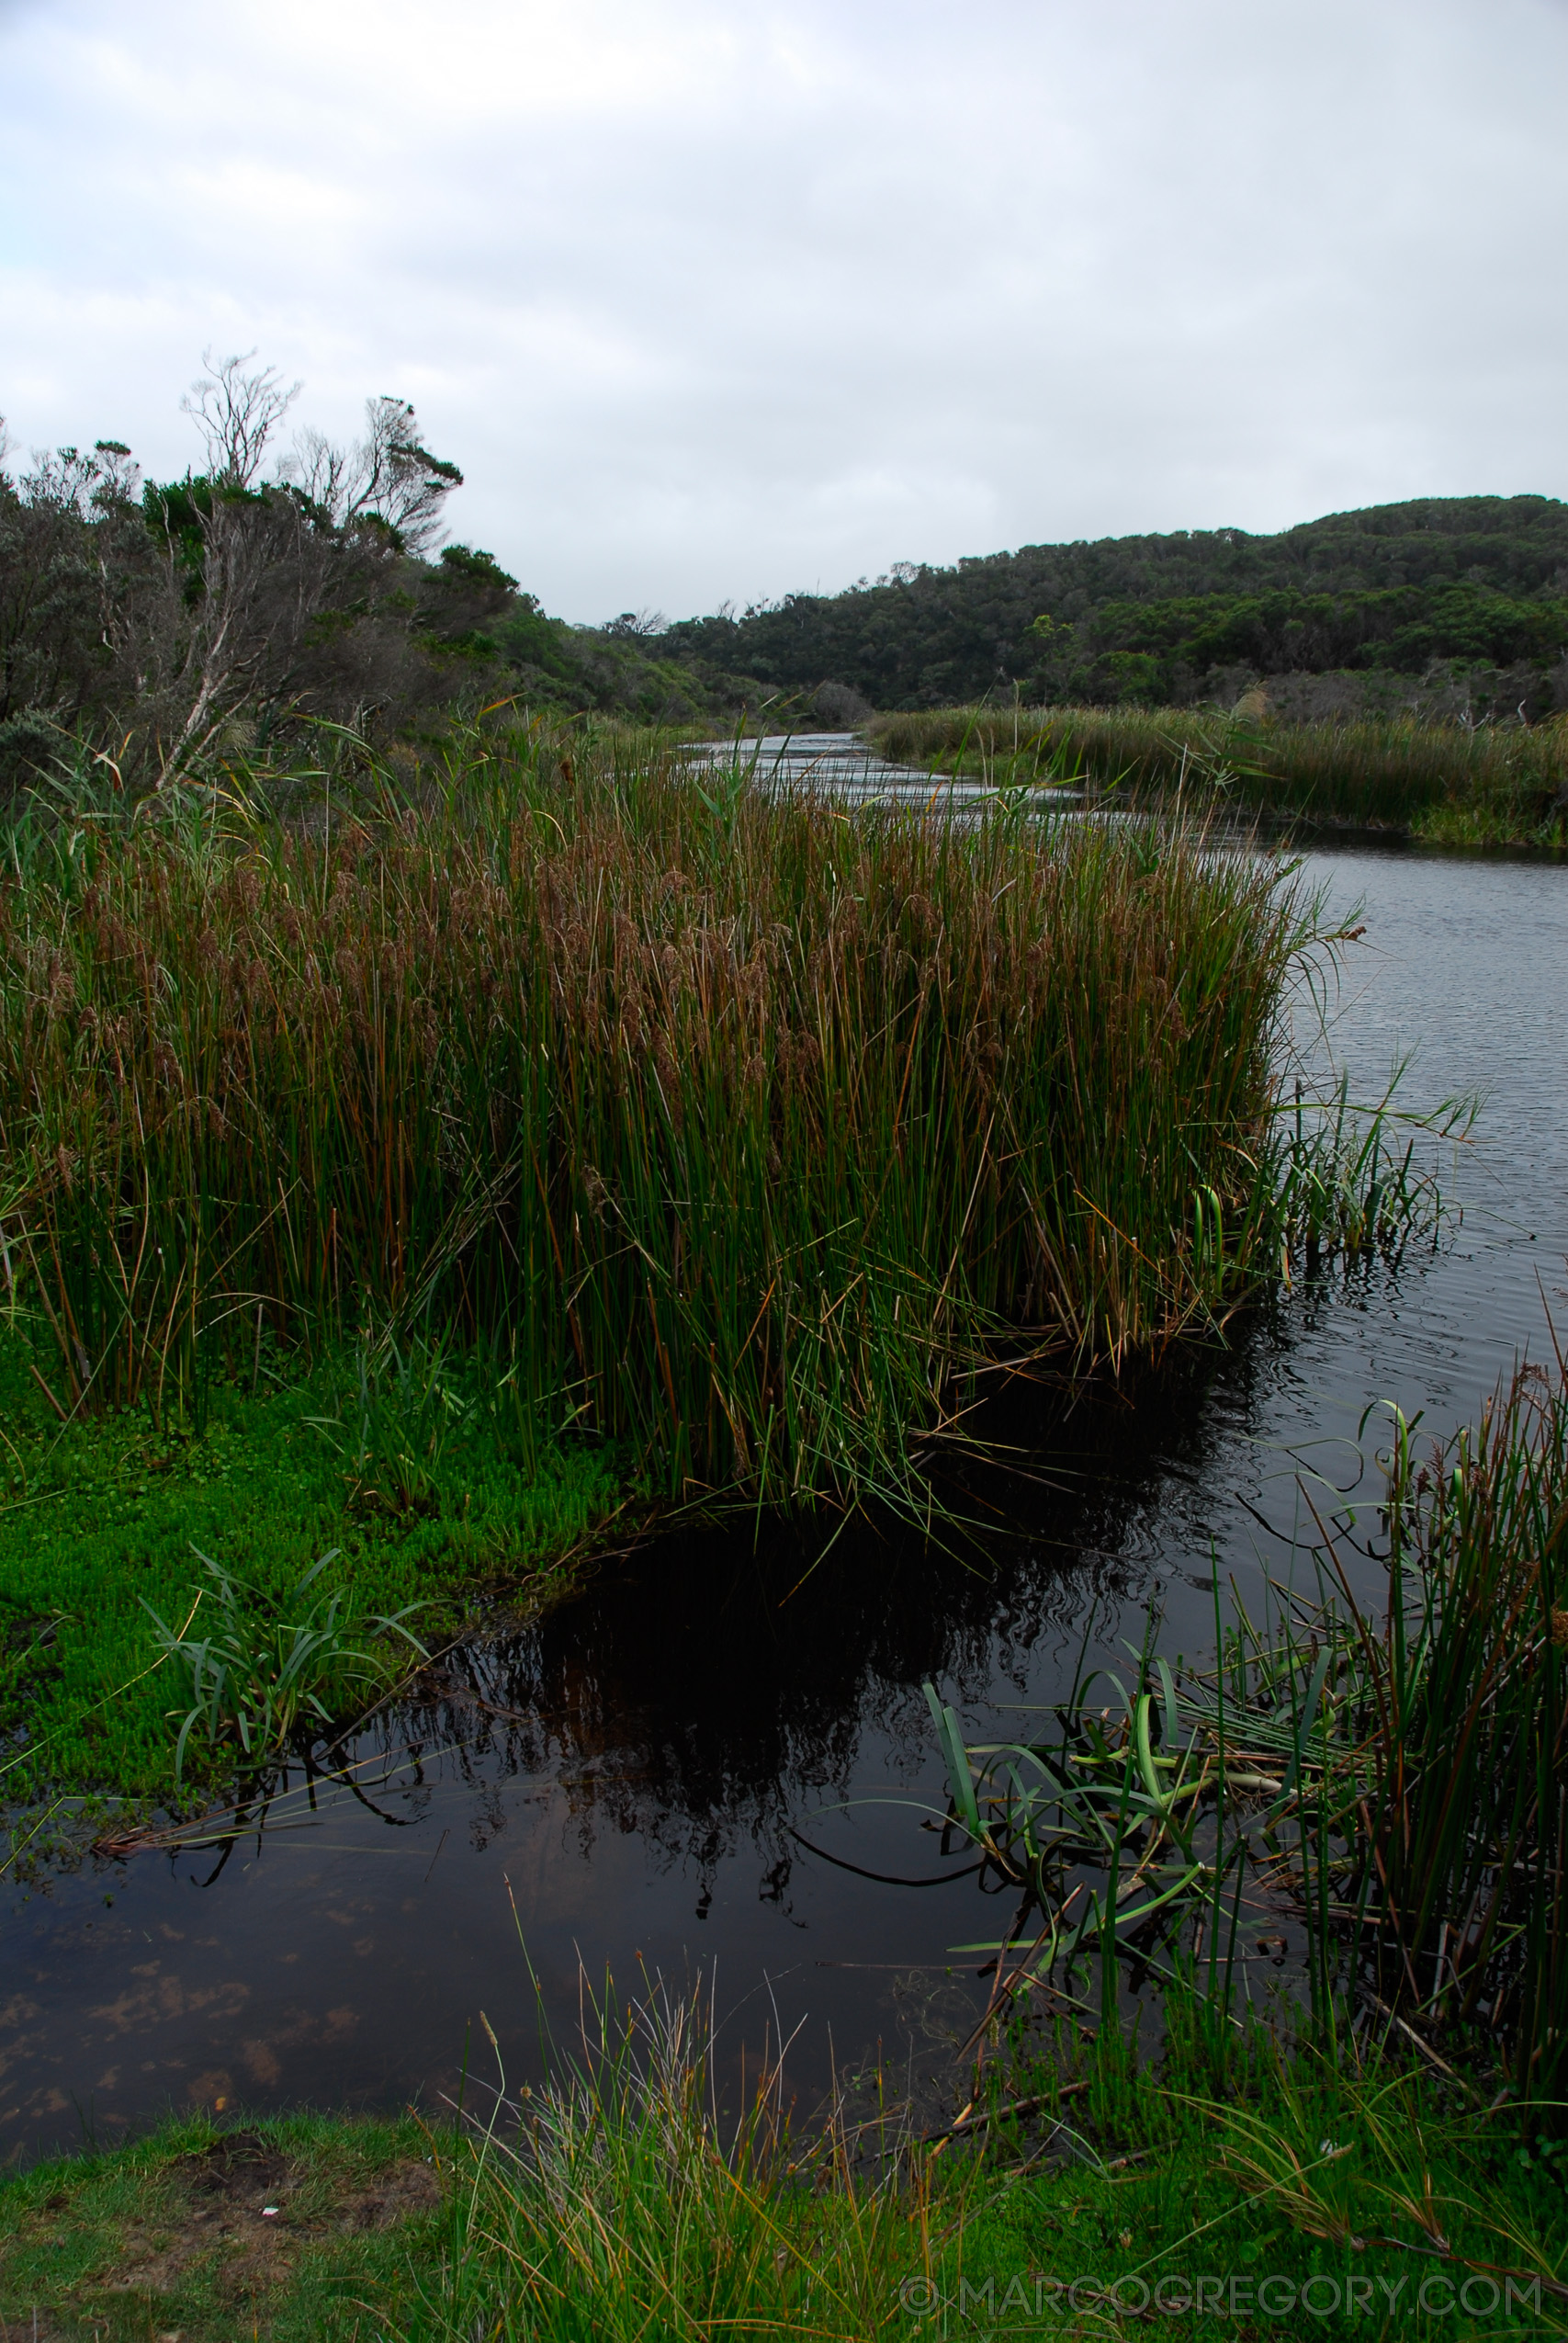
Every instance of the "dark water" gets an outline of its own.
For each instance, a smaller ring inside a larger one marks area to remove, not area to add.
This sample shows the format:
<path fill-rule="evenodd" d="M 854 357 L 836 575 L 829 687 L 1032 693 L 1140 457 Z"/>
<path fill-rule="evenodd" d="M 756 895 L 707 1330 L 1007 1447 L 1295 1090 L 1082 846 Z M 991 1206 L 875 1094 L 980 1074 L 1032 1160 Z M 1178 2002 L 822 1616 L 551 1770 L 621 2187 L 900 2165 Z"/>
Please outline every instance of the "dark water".
<path fill-rule="evenodd" d="M 1369 1403 L 1395 1399 L 1440 1432 L 1467 1418 L 1522 1346 L 1543 1347 L 1542 1296 L 1567 1286 L 1568 868 L 1346 850 L 1313 858 L 1339 908 L 1362 899 L 1368 927 L 1332 1007 L 1332 1047 L 1363 1095 L 1381 1091 L 1394 1055 L 1417 1047 L 1405 1094 L 1420 1105 L 1471 1086 L 1489 1092 L 1478 1143 L 1445 1177 L 1465 1217 L 1437 1253 L 1301 1294 L 1136 1400 L 1066 1417 L 1042 1390 L 1012 1420 L 1040 1448 L 1040 1479 L 1020 1500 L 1025 1523 L 975 1568 L 855 1529 L 824 1557 L 799 1537 L 735 1535 L 645 1550 L 559 1614 L 474 1658 L 468 1684 L 415 1726 L 419 1756 L 362 1749 L 358 1788 L 289 1797 L 214 1875 L 214 1853 L 141 1854 L 0 1902 L 0 2155 L 118 2138 L 170 2107 L 434 2104 L 457 2088 L 468 2042 L 476 2075 L 494 2072 L 480 2011 L 498 2034 L 513 2080 L 540 2063 L 536 1987 L 562 2038 L 575 2028 L 580 1981 L 712 1978 L 731 2054 L 798 2028 L 789 2068 L 803 2095 L 880 2055 L 938 2097 L 977 2003 L 973 1945 L 1002 1932 L 1009 1911 L 965 1882 L 891 1886 L 839 1866 L 923 1882 L 944 1870 L 919 1805 L 942 1800 L 920 1681 L 934 1677 L 978 1737 L 1010 1730 L 1020 1704 L 1049 1700 L 1070 1674 L 1088 1623 L 1111 1645 L 1159 1600 L 1172 1641 L 1196 1651 L 1213 1641 L 1212 1579 L 1279 1568 L 1297 1518 L 1303 1476 L 1325 1505 L 1376 1499 L 1375 1431 L 1355 1437 Z"/>

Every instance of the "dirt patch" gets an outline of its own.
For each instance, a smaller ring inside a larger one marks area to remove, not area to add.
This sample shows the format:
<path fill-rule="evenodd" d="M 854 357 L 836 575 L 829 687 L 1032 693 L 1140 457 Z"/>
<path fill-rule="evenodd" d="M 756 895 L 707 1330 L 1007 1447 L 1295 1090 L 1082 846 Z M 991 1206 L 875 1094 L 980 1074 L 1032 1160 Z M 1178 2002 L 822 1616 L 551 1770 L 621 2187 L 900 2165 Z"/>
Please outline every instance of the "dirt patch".
<path fill-rule="evenodd" d="M 403 2218 L 434 2210 L 440 2202 L 440 2190 L 432 2168 L 422 2163 L 405 2162 L 378 2176 L 372 2185 L 340 2199 L 334 2213 L 339 2228 L 358 2231 L 386 2229 Z"/>
<path fill-rule="evenodd" d="M 438 2205 L 441 2192 L 433 2169 L 420 2162 L 405 2161 L 378 2172 L 358 2186 L 328 2187 L 255 2133 L 236 2132 L 175 2161 L 169 2168 L 170 2198 L 164 2216 L 130 2224 L 124 2258 L 96 2282 L 106 2292 L 157 2295 L 172 2292 L 201 2263 L 224 2294 L 255 2297 L 285 2285 L 304 2246 L 331 2233 L 355 2234 L 382 2230 Z M 135 2230 L 147 2230 L 144 2250 Z"/>
<path fill-rule="evenodd" d="M 291 2179 L 291 2161 L 253 2132 L 239 2132 L 223 2135 L 208 2147 L 177 2159 L 172 2170 L 182 2180 L 194 2205 L 211 2213 L 216 2203 L 250 2208 L 260 2213 L 265 2205 L 279 2205 Z"/>
<path fill-rule="evenodd" d="M 37 2343 L 80 2343 L 81 2327 L 74 2324 L 68 2327 L 61 2322 L 54 2312 L 47 2308 L 29 2309 L 24 2317 L 14 2317 L 9 2323 L 0 2315 L 0 2343 L 32 2343 L 36 2333 Z"/>

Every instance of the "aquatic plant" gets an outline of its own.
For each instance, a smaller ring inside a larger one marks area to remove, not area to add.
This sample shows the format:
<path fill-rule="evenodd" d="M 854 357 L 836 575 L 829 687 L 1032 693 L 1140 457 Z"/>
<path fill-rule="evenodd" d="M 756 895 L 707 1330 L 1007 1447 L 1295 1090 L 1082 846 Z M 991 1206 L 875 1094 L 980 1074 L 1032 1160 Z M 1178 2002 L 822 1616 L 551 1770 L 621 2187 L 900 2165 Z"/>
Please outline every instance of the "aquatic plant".
<path fill-rule="evenodd" d="M 213 1358 L 241 1364 L 258 1318 L 280 1341 L 314 1345 L 343 1330 L 402 1345 L 413 1328 L 503 1351 L 518 1401 L 626 1442 L 672 1495 L 743 1487 L 765 1500 L 916 1495 L 926 1443 L 954 1429 L 998 1341 L 1111 1366 L 1220 1320 L 1280 1261 L 1275 1026 L 1291 971 L 1321 938 L 1315 904 L 1286 873 L 1186 827 L 940 820 L 694 787 L 682 758 L 649 741 L 533 730 L 475 733 L 415 802 L 360 749 L 354 791 L 326 789 L 307 820 L 267 816 L 265 775 L 231 772 L 221 789 L 120 819 L 60 822 L 0 893 L 0 1231 L 54 1356 L 47 1379 L 62 1415 L 119 1398 L 195 1405 Z"/>
<path fill-rule="evenodd" d="M 1102 2001 L 1114 2007 L 1119 1966 L 1179 1983 L 1197 1981 L 1228 2008 L 1238 1931 L 1289 1916 L 1306 1930 L 1308 1986 L 1316 2022 L 1330 2034 L 1367 1995 L 1418 2044 L 1448 2030 L 1501 2057 L 1511 2089 L 1530 2102 L 1559 2109 L 1568 2062 L 1568 1916 L 1563 1777 L 1568 1757 L 1568 1596 L 1562 1547 L 1568 1524 L 1568 1378 L 1524 1364 L 1470 1429 L 1420 1458 L 1408 1423 L 1394 1411 L 1378 1559 L 1388 1575 L 1383 1617 L 1370 1618 L 1352 1592 L 1344 1522 L 1322 1526 L 1320 1599 L 1308 1603 L 1285 1590 L 1278 1621 L 1256 1627 L 1236 1602 L 1210 1670 L 1168 1662 L 1148 1641 L 1129 1675 L 1097 1670 L 1075 1686 L 1046 1733 L 1027 1742 L 964 1748 L 956 1715 L 927 1687 L 952 1793 L 945 1824 L 1021 1893 L 1009 1940 L 988 1948 L 1012 1964 L 1015 1984 L 1085 1961 L 1098 1966 Z"/>
<path fill-rule="evenodd" d="M 366 1647 L 367 1635 L 396 1636 L 421 1660 L 428 1655 L 405 1623 L 420 1606 L 415 1603 L 390 1616 L 363 1617 L 347 1611 L 348 1590 L 310 1591 L 337 1555 L 323 1555 L 280 1597 L 201 1554 L 197 1556 L 211 1582 L 202 1592 L 218 1619 L 204 1635 L 192 1634 L 198 1604 L 181 1627 L 173 1626 L 144 1601 L 160 1645 L 190 1705 L 170 1715 L 180 1723 L 174 1758 L 175 1780 L 182 1776 L 187 1745 L 196 1732 L 209 1750 L 231 1749 L 248 1770 L 264 1765 L 286 1750 L 302 1724 L 319 1730 L 343 1722 L 394 1680 L 387 1650 Z"/>
<path fill-rule="evenodd" d="M 1005 707 L 942 709 L 877 717 L 865 727 L 866 736 L 886 757 L 973 775 L 998 787 L 1051 767 L 1080 771 L 1092 788 L 1159 800 L 1178 794 L 1190 804 L 1407 829 L 1438 843 L 1568 844 L 1562 792 L 1568 785 L 1568 739 L 1561 723 L 1468 725 L 1393 718 L 1288 723 L 1190 708 Z"/>

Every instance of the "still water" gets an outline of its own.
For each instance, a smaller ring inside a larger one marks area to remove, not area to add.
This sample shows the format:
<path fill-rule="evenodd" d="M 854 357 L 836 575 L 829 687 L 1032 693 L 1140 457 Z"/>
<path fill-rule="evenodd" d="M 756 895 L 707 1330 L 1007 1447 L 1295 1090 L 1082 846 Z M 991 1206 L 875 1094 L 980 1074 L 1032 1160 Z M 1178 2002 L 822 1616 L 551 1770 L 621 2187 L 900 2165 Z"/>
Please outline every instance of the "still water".
<path fill-rule="evenodd" d="M 1467 1419 L 1521 1348 L 1545 1348 L 1542 1286 L 1568 1327 L 1568 868 L 1345 847 L 1309 857 L 1337 911 L 1365 919 L 1329 1003 L 1328 1040 L 1357 1096 L 1378 1095 L 1396 1058 L 1416 1051 L 1403 1091 L 1412 1106 L 1477 1088 L 1486 1094 L 1476 1142 L 1443 1173 L 1462 1218 L 1435 1251 L 1296 1295 L 1238 1331 L 1230 1350 L 1190 1360 L 1135 1401 L 1069 1412 L 1042 1390 L 1010 1421 L 1039 1450 L 1022 1522 L 978 1567 L 853 1529 L 823 1556 L 807 1536 L 767 1531 L 653 1545 L 606 1569 L 576 1604 L 470 1657 L 450 1696 L 383 1750 L 362 1747 L 356 1787 L 289 1797 L 219 1867 L 214 1852 L 147 1853 L 5 1894 L 0 1911 L 0 2157 L 124 2137 L 170 2108 L 442 2105 L 463 2074 L 494 2074 L 482 2011 L 517 2082 L 541 2065 L 540 2012 L 570 2045 L 581 1985 L 710 1982 L 731 2058 L 793 2032 L 789 2072 L 803 2101 L 877 2057 L 937 2100 L 983 1992 L 968 1946 L 999 1933 L 1009 1911 L 944 1869 L 920 1813 L 943 1798 L 920 1683 L 934 1679 L 976 1738 L 1007 1734 L 1066 1685 L 1084 1639 L 1111 1649 L 1158 1602 L 1170 1643 L 1193 1652 L 1212 1644 L 1214 1576 L 1247 1590 L 1283 1563 L 1307 1487 L 1324 1509 L 1376 1500 L 1376 1419 L 1357 1443 L 1364 1410 L 1393 1399 L 1440 1432 Z"/>

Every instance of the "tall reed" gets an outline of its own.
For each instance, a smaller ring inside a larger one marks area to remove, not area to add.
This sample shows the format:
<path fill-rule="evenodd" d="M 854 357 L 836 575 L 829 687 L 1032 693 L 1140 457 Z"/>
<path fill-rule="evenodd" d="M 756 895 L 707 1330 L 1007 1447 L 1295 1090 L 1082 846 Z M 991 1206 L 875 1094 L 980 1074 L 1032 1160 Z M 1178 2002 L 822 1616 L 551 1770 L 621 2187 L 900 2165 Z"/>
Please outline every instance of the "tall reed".
<path fill-rule="evenodd" d="M 1119 1361 L 1221 1317 L 1278 1256 L 1279 1129 L 1271 1054 L 1288 972 L 1314 939 L 1314 905 L 1267 860 L 1221 852 L 1192 828 L 944 821 L 696 788 L 672 754 L 611 739 L 593 748 L 533 734 L 473 739 L 440 789 L 412 804 L 380 776 L 287 824 L 230 797 L 33 833 L 0 889 L 0 1221 L 8 1267 L 51 1332 L 59 1406 L 192 1390 L 214 1345 L 253 1340 L 259 1317 L 290 1340 L 362 1325 L 384 1341 L 417 1324 L 498 1345 L 525 1399 L 637 1444 L 670 1491 L 746 1484 L 772 1500 L 904 1487 L 919 1441 L 950 1419 L 998 1335 L 1051 1345 L 1079 1365 Z"/>
<path fill-rule="evenodd" d="M 866 727 L 869 740 L 889 758 L 982 775 L 998 782 L 1024 778 L 1039 765 L 1075 770 L 1097 787 L 1119 785 L 1137 795 L 1165 797 L 1179 788 L 1196 804 L 1213 799 L 1250 810 L 1304 816 L 1339 823 L 1398 826 L 1454 843 L 1568 843 L 1562 792 L 1568 787 L 1568 734 L 1561 719 L 1538 726 L 1478 726 L 1393 718 L 1283 724 L 1184 708 L 960 708 L 879 716 Z"/>

